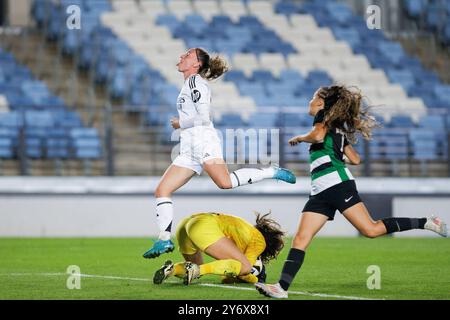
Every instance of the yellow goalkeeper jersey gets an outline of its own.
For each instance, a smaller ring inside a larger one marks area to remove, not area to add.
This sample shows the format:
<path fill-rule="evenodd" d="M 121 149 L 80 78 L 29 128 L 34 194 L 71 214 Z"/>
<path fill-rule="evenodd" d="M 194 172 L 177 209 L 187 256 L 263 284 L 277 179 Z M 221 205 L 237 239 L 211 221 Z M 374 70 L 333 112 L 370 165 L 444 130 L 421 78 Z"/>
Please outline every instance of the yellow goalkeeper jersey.
<path fill-rule="evenodd" d="M 255 264 L 256 260 L 266 248 L 266 243 L 264 238 L 260 231 L 258 230 L 251 224 L 245 220 L 239 217 L 231 215 L 214 213 L 213 215 L 217 218 L 218 224 L 224 235 L 234 241 L 237 246 L 244 254 L 252 265 Z"/>

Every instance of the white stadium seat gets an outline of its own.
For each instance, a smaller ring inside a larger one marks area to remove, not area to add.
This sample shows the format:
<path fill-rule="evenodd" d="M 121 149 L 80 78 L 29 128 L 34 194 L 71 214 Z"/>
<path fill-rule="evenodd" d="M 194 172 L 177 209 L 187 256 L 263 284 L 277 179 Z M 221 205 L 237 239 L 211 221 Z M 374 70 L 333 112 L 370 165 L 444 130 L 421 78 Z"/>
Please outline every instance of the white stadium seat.
<path fill-rule="evenodd" d="M 278 77 L 281 71 L 285 69 L 286 69 L 286 63 L 284 58 L 282 54 L 272 53 L 263 53 L 262 55 L 261 53 L 259 60 L 261 67 L 271 71 L 274 75 Z"/>
<path fill-rule="evenodd" d="M 313 28 L 317 30 L 318 26 L 315 20 L 311 15 L 299 14 L 294 14 L 290 16 L 290 22 L 293 28 L 296 29 L 311 29 Z"/>
<path fill-rule="evenodd" d="M 161 1 L 147 0 L 140 0 L 140 3 L 141 7 L 145 13 L 154 17 L 160 15 L 166 14 L 167 12 L 166 7 L 165 7 L 163 2 Z"/>
<path fill-rule="evenodd" d="M 184 20 L 184 18 L 188 15 L 192 14 L 194 11 L 191 5 L 190 1 L 180 0 L 172 0 L 167 3 L 167 6 L 171 14 L 175 15 L 179 20 Z"/>
<path fill-rule="evenodd" d="M 253 71 L 258 69 L 261 67 L 260 66 L 256 57 L 254 54 L 240 53 L 239 53 L 234 56 L 233 60 L 233 64 L 234 68 L 242 70 L 247 76 L 250 76 Z"/>
<path fill-rule="evenodd" d="M 201 15 L 206 21 L 210 21 L 211 20 L 213 16 L 219 15 L 221 14 L 221 10 L 219 6 L 217 1 L 209 0 L 197 0 L 193 2 L 196 13 Z"/>
<path fill-rule="evenodd" d="M 240 16 L 243 16 L 248 15 L 248 12 L 242 1 L 222 1 L 220 4 L 222 10 L 222 14 L 228 15 L 233 22 L 235 22 L 239 21 Z"/>
<path fill-rule="evenodd" d="M 134 0 L 112 0 L 112 5 L 114 10 L 118 12 L 139 12 L 140 10 L 136 1 Z"/>
<path fill-rule="evenodd" d="M 0 112 L 5 112 L 9 111 L 9 105 L 7 100 L 5 96 L 4 95 L 0 95 Z"/>
<path fill-rule="evenodd" d="M 248 8 L 251 14 L 258 16 L 261 15 L 265 15 L 265 16 L 274 14 L 273 13 L 273 7 L 271 2 L 261 1 L 250 1 L 248 4 Z"/>

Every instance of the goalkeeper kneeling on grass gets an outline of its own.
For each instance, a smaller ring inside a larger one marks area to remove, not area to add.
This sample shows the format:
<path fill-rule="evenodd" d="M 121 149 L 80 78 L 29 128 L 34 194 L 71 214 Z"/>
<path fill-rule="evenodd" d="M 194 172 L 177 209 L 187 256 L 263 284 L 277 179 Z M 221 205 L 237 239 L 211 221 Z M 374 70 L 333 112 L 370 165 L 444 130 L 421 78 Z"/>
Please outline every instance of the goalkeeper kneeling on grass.
<path fill-rule="evenodd" d="M 186 261 L 173 264 L 169 259 L 155 274 L 153 280 L 154 284 L 160 284 L 171 275 L 181 278 L 186 286 L 194 280 L 204 275 L 211 274 L 222 276 L 224 283 L 239 282 L 245 282 L 249 283 L 264 282 L 265 278 L 265 271 L 264 264 L 277 257 L 284 245 L 284 232 L 280 230 L 280 225 L 273 220 L 268 218 L 268 214 L 262 216 L 257 214 L 255 227 L 245 220 L 236 216 L 217 213 L 198 213 L 183 219 L 178 226 L 176 235 L 180 250 Z M 203 263 L 203 252 L 217 260 L 209 263 Z"/>

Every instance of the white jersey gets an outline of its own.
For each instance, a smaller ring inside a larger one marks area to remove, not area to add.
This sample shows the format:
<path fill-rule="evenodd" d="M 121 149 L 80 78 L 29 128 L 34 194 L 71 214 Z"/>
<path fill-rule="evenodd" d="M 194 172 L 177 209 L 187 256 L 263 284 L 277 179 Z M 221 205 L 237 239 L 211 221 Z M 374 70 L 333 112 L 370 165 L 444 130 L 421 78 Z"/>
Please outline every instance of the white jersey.
<path fill-rule="evenodd" d="M 209 127 L 213 127 L 210 114 L 211 96 L 211 91 L 206 79 L 205 81 L 200 75 L 196 74 L 187 78 L 177 99 L 177 108 L 179 116 L 179 122 L 182 130 L 200 126 Z"/>
<path fill-rule="evenodd" d="M 179 95 L 177 101 L 177 107 L 181 131 L 180 136 L 180 153 L 173 163 L 178 166 L 188 168 L 194 171 L 198 174 L 201 174 L 204 162 L 213 159 L 223 159 L 222 148 L 222 143 L 215 129 L 211 120 L 210 110 L 211 102 L 211 91 L 207 80 L 203 79 L 200 75 L 196 74 L 187 78 Z"/>

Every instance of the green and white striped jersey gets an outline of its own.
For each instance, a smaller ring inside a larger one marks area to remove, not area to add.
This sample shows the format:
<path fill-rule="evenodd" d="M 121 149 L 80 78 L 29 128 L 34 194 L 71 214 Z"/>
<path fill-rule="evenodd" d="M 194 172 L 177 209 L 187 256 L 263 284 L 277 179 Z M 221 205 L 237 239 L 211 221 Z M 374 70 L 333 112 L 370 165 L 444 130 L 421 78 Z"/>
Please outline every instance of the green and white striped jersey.
<path fill-rule="evenodd" d="M 334 128 L 329 130 L 323 141 L 319 143 L 311 144 L 309 151 L 310 155 L 311 191 L 311 195 L 315 195 L 333 186 L 348 180 L 354 180 L 353 176 L 346 166 L 343 158 L 344 156 L 344 147 L 349 144 L 349 143 L 344 133 L 337 129 Z M 313 125 L 323 122 L 324 116 L 324 112 L 322 109 L 315 117 Z"/>

